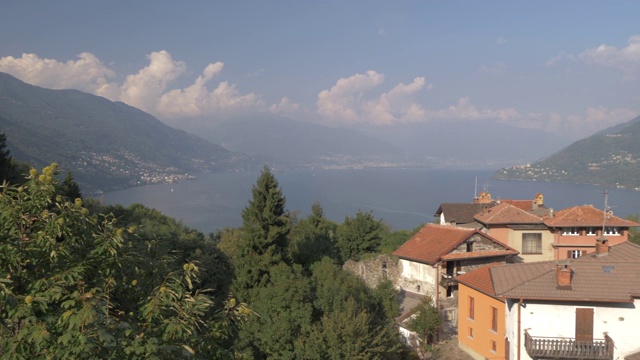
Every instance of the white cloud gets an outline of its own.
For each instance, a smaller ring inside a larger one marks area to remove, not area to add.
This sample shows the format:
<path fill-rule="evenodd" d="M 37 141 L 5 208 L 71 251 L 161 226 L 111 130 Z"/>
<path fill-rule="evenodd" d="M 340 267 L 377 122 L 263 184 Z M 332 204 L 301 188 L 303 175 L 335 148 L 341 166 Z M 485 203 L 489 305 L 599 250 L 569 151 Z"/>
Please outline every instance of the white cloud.
<path fill-rule="evenodd" d="M 518 111 L 512 108 L 495 109 L 479 109 L 474 105 L 472 103 L 469 97 L 464 97 L 459 99 L 456 105 L 449 106 L 448 108 L 430 112 L 427 115 L 430 120 L 440 120 L 444 119 L 451 120 L 484 120 L 489 119 L 507 122 L 520 117 Z"/>
<path fill-rule="evenodd" d="M 626 47 L 618 48 L 615 46 L 603 44 L 596 48 L 590 49 L 580 54 L 580 58 L 588 62 L 597 64 L 603 66 L 617 68 L 625 70 L 632 66 L 636 71 L 640 66 L 640 35 L 635 35 L 630 38 Z"/>
<path fill-rule="evenodd" d="M 220 82 L 213 90 L 209 91 L 206 85 L 223 70 L 224 64 L 220 62 L 209 64 L 193 84 L 183 89 L 169 89 L 170 85 L 187 72 L 187 65 L 181 61 L 174 61 L 169 51 L 162 50 L 148 55 L 149 64 L 134 74 L 127 75 L 121 84 L 110 80 L 116 77 L 115 72 L 106 66 L 92 53 L 81 53 L 75 61 L 71 60 L 64 62 L 53 59 L 41 58 L 34 54 L 23 54 L 21 58 L 7 57 L 0 58 L 0 71 L 7 72 L 31 84 L 55 89 L 72 88 L 103 96 L 111 100 L 120 101 L 162 117 L 180 117 L 195 116 L 242 109 L 263 111 L 265 106 L 259 95 L 251 93 L 242 95 L 237 89 L 235 85 L 225 81 Z"/>
<path fill-rule="evenodd" d="M 499 45 L 503 45 L 508 43 L 508 39 L 501 37 L 500 37 L 496 40 L 496 44 Z"/>
<path fill-rule="evenodd" d="M 366 98 L 366 92 L 375 88 L 384 82 L 384 75 L 373 71 L 368 71 L 364 74 L 356 74 L 350 77 L 339 79 L 331 89 L 321 91 L 318 96 L 317 107 L 318 113 L 328 119 L 353 123 L 360 123 L 391 124 L 423 120 L 424 110 L 413 99 L 414 94 L 422 89 L 425 85 L 425 79 L 421 77 L 416 78 L 412 83 L 407 85 L 400 83 L 389 91 L 374 98 Z"/>
<path fill-rule="evenodd" d="M 90 53 L 85 52 L 78 55 L 78 59 L 61 62 L 55 59 L 41 58 L 38 55 L 30 53 L 24 53 L 21 57 L 17 58 L 10 56 L 0 58 L 0 71 L 8 73 L 13 75 L 28 83 L 55 89 L 77 89 L 89 92 L 94 92 L 99 89 L 106 88 L 113 85 L 107 80 L 114 77 L 115 73 L 107 67 L 94 55 Z"/>

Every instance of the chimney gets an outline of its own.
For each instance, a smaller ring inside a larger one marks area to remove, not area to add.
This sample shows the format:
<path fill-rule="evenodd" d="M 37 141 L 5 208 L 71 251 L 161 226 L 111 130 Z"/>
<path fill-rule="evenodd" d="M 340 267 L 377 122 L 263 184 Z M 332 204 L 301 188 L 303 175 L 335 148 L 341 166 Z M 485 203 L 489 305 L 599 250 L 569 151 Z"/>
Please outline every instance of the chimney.
<path fill-rule="evenodd" d="M 595 244 L 596 252 L 596 257 L 601 257 L 607 255 L 609 251 L 608 239 L 607 239 L 603 237 L 600 237 L 596 239 L 596 246 Z"/>
<path fill-rule="evenodd" d="M 537 204 L 539 206 L 544 204 L 544 197 L 542 193 L 539 193 L 535 195 L 535 201 Z"/>
<path fill-rule="evenodd" d="M 556 263 L 557 266 L 556 271 L 557 287 L 571 287 L 571 264 L 569 260 L 566 260 L 560 261 Z"/>

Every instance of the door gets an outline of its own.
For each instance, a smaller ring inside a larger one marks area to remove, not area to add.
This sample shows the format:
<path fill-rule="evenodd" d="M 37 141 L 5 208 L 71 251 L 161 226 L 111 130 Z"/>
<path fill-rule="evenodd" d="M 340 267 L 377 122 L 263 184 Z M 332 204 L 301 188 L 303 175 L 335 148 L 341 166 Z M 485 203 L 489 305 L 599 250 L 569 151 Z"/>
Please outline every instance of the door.
<path fill-rule="evenodd" d="M 576 308 L 576 324 L 575 337 L 577 342 L 593 342 L 593 330 L 594 308 Z"/>

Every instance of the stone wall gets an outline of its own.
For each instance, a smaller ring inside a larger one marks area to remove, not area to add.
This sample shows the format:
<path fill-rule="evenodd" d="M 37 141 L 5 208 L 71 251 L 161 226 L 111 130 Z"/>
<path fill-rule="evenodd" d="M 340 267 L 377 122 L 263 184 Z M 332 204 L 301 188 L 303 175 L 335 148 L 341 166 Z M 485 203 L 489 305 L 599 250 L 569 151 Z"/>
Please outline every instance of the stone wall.
<path fill-rule="evenodd" d="M 402 270 L 399 265 L 398 258 L 390 255 L 380 255 L 375 258 L 356 262 L 351 260 L 347 261 L 343 266 L 344 269 L 360 277 L 369 287 L 374 288 L 378 286 L 383 280 L 387 279 L 391 281 L 397 290 L 400 281 Z"/>

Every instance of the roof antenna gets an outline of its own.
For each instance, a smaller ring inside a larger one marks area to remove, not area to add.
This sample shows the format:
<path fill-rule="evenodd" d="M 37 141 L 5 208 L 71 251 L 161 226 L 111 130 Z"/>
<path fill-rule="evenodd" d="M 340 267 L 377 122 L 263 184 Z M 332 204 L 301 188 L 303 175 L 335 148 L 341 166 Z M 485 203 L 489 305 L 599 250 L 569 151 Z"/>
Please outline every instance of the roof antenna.
<path fill-rule="evenodd" d="M 477 190 L 478 184 L 478 179 L 476 175 L 475 180 L 475 185 L 473 199 L 477 199 L 478 194 Z"/>
<path fill-rule="evenodd" d="M 604 203 L 603 222 L 603 226 L 602 231 L 603 237 L 605 232 L 606 219 L 609 214 L 608 195 L 608 190 L 605 189 L 603 195 L 604 193 Z"/>

